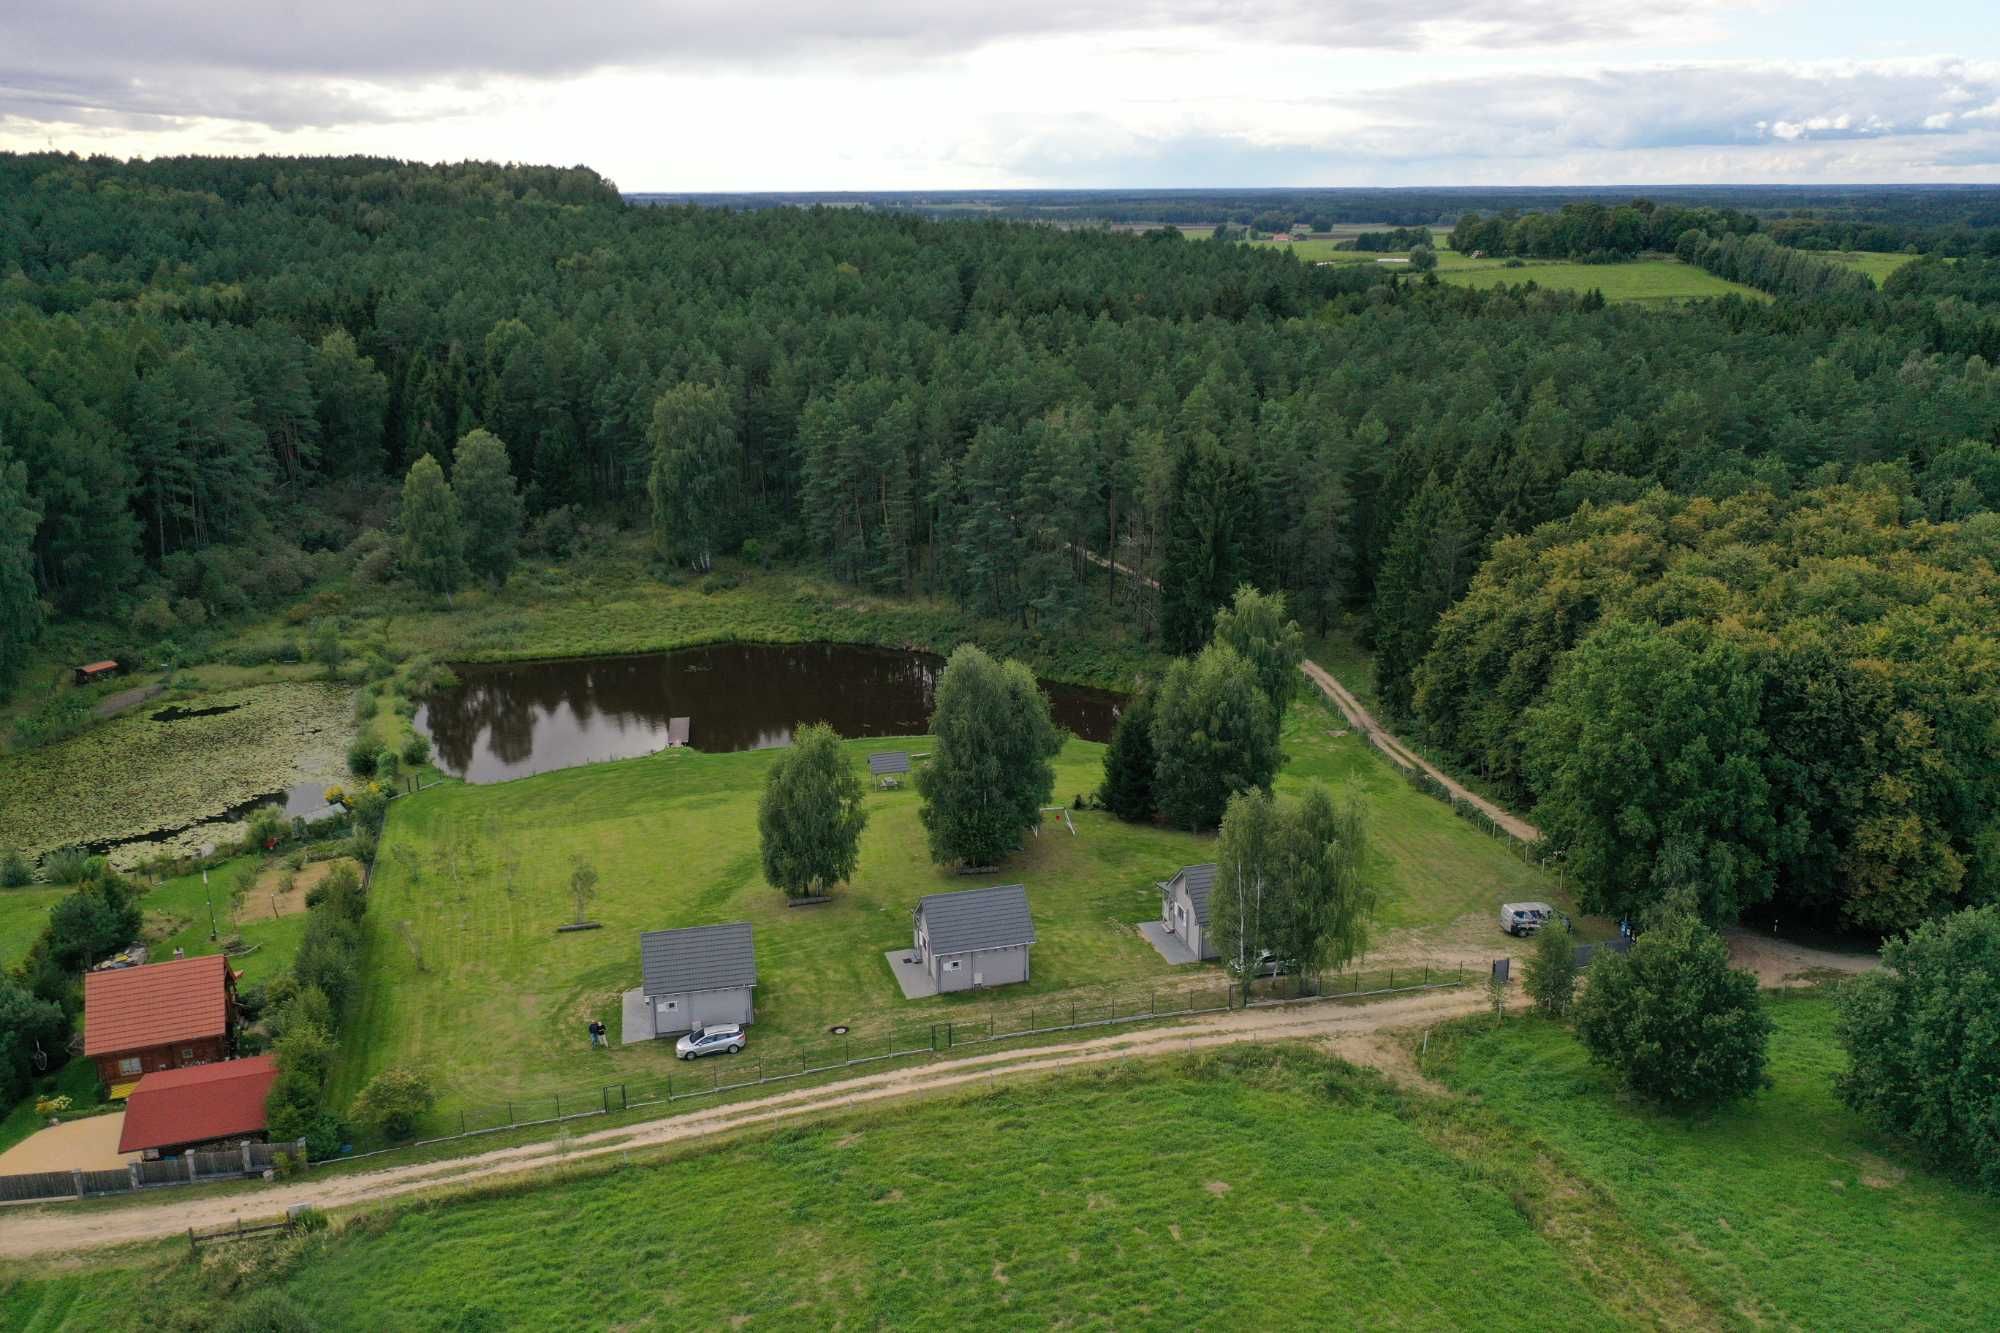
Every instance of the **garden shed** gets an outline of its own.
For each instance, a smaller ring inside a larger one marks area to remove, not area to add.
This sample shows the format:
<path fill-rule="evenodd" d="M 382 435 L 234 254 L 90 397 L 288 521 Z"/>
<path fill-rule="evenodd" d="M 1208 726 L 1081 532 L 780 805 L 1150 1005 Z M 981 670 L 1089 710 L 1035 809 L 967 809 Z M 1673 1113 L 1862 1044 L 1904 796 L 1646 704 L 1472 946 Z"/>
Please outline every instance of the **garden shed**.
<path fill-rule="evenodd" d="M 928 895 L 921 899 L 913 914 L 914 943 L 920 962 L 940 993 L 1024 982 L 1030 978 L 1029 952 L 1036 939 L 1024 885 L 1015 884 Z"/>
<path fill-rule="evenodd" d="M 149 1158 L 263 1138 L 267 1128 L 266 1099 L 279 1074 L 275 1055 L 266 1054 L 242 1059 L 146 1074 L 130 1095 L 119 1141 L 120 1153 L 143 1152 Z"/>
<path fill-rule="evenodd" d="M 671 1036 L 716 1023 L 750 1024 L 753 1020 L 753 995 L 757 977 L 752 928 L 748 921 L 646 932 L 641 935 L 643 1002 L 650 1014 L 653 1037 Z"/>

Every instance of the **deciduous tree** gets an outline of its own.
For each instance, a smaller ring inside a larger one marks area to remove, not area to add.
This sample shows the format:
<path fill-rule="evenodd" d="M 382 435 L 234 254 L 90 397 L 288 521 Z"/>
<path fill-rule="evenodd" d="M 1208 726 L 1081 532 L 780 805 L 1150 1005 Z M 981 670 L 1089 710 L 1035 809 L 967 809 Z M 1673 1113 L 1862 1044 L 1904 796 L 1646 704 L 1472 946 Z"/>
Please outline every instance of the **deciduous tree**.
<path fill-rule="evenodd" d="M 760 803 L 759 824 L 763 870 L 767 881 L 793 898 L 822 894 L 836 884 L 850 879 L 858 862 L 860 836 L 869 819 L 864 804 L 864 785 L 857 766 L 830 725 L 818 723 L 800 728 L 771 766 Z"/>
<path fill-rule="evenodd" d="M 963 644 L 951 656 L 938 686 L 930 729 L 937 739 L 929 759 L 917 772 L 917 786 L 924 800 L 919 816 L 926 827 L 932 859 L 940 864 L 994 865 L 1018 848 L 1024 835 L 1038 823 L 1054 787 L 1053 757 L 1061 750 L 1062 736 L 1049 717 L 1047 702 L 1028 668 L 1017 662 L 998 663 L 976 647 Z"/>
<path fill-rule="evenodd" d="M 474 576 L 491 580 L 495 585 L 504 584 L 518 558 L 525 504 L 516 489 L 506 444 L 486 430 L 475 430 L 462 437 L 455 448 L 451 487 L 460 507 L 466 565 Z"/>
<path fill-rule="evenodd" d="M 1155 700 L 1152 733 L 1156 758 L 1155 799 L 1170 824 L 1193 831 L 1217 826 L 1231 794 L 1256 790 L 1268 791 L 1280 759 L 1267 698 L 1257 684 L 1255 669 L 1226 644 L 1211 644 L 1196 659 L 1180 659 L 1170 666 Z"/>
<path fill-rule="evenodd" d="M 1674 1108 L 1702 1108 L 1746 1097 L 1765 1086 L 1766 1049 L 1771 1026 L 1752 973 L 1730 967 L 1726 942 L 1695 915 L 1691 893 L 1658 912 L 1627 954 L 1609 953 L 1593 961 L 1589 983 L 1575 1009 L 1577 1034 L 1593 1059 L 1618 1072 L 1627 1086 L 1643 1097 Z"/>

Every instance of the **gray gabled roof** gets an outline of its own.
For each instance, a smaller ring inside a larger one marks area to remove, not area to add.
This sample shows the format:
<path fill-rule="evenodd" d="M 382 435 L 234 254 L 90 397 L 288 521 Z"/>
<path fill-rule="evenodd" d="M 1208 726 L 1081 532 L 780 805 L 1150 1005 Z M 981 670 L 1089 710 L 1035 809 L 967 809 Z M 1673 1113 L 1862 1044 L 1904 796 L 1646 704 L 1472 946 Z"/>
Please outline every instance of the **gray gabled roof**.
<path fill-rule="evenodd" d="M 910 755 L 904 751 L 887 751 L 868 755 L 868 764 L 871 775 L 878 776 L 909 772 L 911 768 Z"/>
<path fill-rule="evenodd" d="M 1176 882 L 1184 884 L 1197 924 L 1205 928 L 1209 923 L 1209 907 L 1216 867 L 1212 862 L 1182 867 L 1167 884 L 1169 891 Z"/>
<path fill-rule="evenodd" d="M 1034 943 L 1036 939 L 1024 886 L 1015 884 L 928 895 L 921 899 L 917 910 L 926 924 L 932 955 L 945 955 Z"/>
<path fill-rule="evenodd" d="M 726 924 L 643 932 L 641 936 L 643 991 L 651 996 L 736 987 L 755 987 L 757 979 L 751 924 L 746 921 Z"/>

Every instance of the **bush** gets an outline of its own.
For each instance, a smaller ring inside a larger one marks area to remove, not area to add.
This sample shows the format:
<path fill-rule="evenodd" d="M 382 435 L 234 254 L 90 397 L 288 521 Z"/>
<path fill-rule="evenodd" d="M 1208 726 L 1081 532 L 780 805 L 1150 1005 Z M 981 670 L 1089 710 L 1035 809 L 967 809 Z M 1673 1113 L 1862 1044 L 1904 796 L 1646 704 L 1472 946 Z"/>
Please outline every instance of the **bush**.
<path fill-rule="evenodd" d="M 348 768 L 355 775 L 363 778 L 370 777 L 375 773 L 378 752 L 365 738 L 356 740 L 349 748 L 347 755 Z"/>
<path fill-rule="evenodd" d="M 406 1139 L 435 1104 L 435 1092 L 423 1074 L 401 1069 L 388 1069 L 372 1079 L 356 1098 L 350 1109 L 350 1120 L 391 1140 Z"/>
<path fill-rule="evenodd" d="M 16 718 L 13 729 L 13 744 L 16 749 L 29 749 L 53 743 L 77 735 L 87 728 L 93 717 L 93 701 L 91 696 L 71 691 L 51 696 L 31 711 Z"/>
<path fill-rule="evenodd" d="M 1727 948 L 1720 935 L 1700 922 L 1687 895 L 1680 895 L 1661 920 L 1641 936 L 1626 955 L 1609 954 L 1594 961 L 1588 986 L 1576 1007 L 1576 1032 L 1594 1060 L 1618 1071 L 1629 1089 L 1644 1097 L 1677 1108 L 1708 1107 L 1749 1095 L 1765 1085 L 1766 1048 L 1772 1024 L 1762 1005 L 1753 973 L 1729 967 Z"/>
<path fill-rule="evenodd" d="M 290 821 L 285 818 L 281 806 L 267 805 L 254 810 L 248 822 L 247 840 L 253 848 L 269 850 L 282 842 L 291 832 Z"/>
<path fill-rule="evenodd" d="M 1835 1080 L 1843 1101 L 1883 1130 L 1910 1140 L 1931 1165 L 1969 1178 L 1988 1191 L 2000 1192 L 2000 1041 L 1995 1041 L 1995 1016 L 2000 1014 L 2000 907 L 1987 906 L 1924 924 L 1884 948 L 1884 969 L 1857 979 L 1841 998 L 1837 1032 L 1848 1053 L 1849 1068 Z"/>
<path fill-rule="evenodd" d="M 376 776 L 386 782 L 393 782 L 398 775 L 400 764 L 399 752 L 391 748 L 384 748 L 377 755 L 375 766 Z"/>
<path fill-rule="evenodd" d="M 1539 929 L 1524 967 L 1524 988 L 1539 1011 L 1551 1017 L 1561 1018 L 1567 1015 L 1574 1002 L 1578 971 L 1575 962 L 1575 937 L 1567 925 L 1560 921 L 1551 921 Z"/>
<path fill-rule="evenodd" d="M 401 759 L 406 766 L 414 768 L 427 764 L 431 755 L 431 741 L 423 734 L 413 734 L 402 744 Z"/>
<path fill-rule="evenodd" d="M 42 879 L 48 884 L 66 884 L 81 881 L 90 874 L 92 865 L 97 859 L 85 848 L 78 846 L 67 846 L 47 853 L 42 860 Z"/>
<path fill-rule="evenodd" d="M 26 858 L 17 850 L 10 849 L 0 856 L 0 887 L 13 888 L 23 887 L 33 882 L 34 875 L 33 868 Z"/>

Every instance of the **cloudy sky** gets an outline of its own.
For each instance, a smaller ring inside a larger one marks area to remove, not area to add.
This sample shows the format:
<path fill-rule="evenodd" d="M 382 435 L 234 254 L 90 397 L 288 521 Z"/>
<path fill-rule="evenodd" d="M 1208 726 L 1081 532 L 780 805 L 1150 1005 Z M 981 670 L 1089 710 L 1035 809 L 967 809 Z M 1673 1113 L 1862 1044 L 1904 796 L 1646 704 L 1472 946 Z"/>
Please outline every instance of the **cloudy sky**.
<path fill-rule="evenodd" d="M 2000 28 L 1988 0 L 1909 0 L 1900 6 L 1824 0 L 1434 0 L 1406 7 L 1350 0 L 647 0 L 5 0 L 0 5 L 0 147 L 122 154 L 367 152 L 427 160 L 469 158 L 591 164 L 629 190 L 858 189 L 1101 186 L 2000 181 Z"/>

